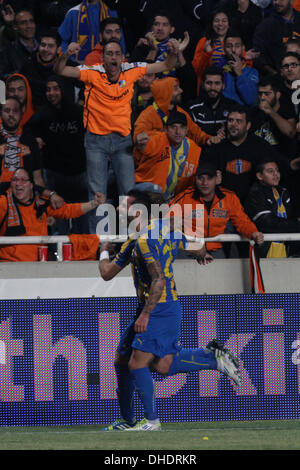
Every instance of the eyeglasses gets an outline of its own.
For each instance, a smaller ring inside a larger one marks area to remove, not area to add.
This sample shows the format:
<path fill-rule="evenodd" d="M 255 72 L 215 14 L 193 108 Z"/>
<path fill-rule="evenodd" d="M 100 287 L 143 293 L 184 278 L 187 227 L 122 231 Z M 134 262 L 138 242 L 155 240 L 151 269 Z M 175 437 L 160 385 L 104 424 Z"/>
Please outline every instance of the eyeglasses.
<path fill-rule="evenodd" d="M 24 183 L 30 181 L 30 179 L 20 178 L 15 177 L 13 178 L 12 178 L 11 182 L 16 183 L 21 182 L 19 183 Z"/>
<path fill-rule="evenodd" d="M 286 70 L 288 70 L 290 68 L 294 69 L 299 66 L 300 66 L 300 64 L 298 63 L 292 63 L 288 64 L 285 64 L 281 66 L 281 69 Z"/>

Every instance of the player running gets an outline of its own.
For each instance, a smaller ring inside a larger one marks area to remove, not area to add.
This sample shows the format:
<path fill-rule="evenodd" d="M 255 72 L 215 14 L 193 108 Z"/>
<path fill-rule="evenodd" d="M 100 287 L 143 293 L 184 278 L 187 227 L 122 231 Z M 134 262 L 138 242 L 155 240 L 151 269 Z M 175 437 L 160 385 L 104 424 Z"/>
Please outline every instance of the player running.
<path fill-rule="evenodd" d="M 173 264 L 179 249 L 189 249 L 189 244 L 182 232 L 178 238 L 178 232 L 170 230 L 168 220 L 149 220 L 144 227 L 136 227 L 141 235 L 130 237 L 122 246 L 120 251 L 112 261 L 109 260 L 109 244 L 105 243 L 101 246 L 99 268 L 103 280 L 111 280 L 130 262 L 138 299 L 136 315 L 122 334 L 115 358 L 115 368 L 118 386 L 117 393 L 122 418 L 103 430 L 110 431 L 156 431 L 162 429 L 157 413 L 152 371 L 168 376 L 180 373 L 211 369 L 220 371 L 232 379 L 236 385 L 240 384 L 238 359 L 228 350 L 224 348 L 214 339 L 205 348 L 185 349 L 180 347 L 181 325 L 181 317 L 182 313 L 174 279 Z M 126 200 L 126 211 L 134 204 L 142 205 L 147 213 L 151 214 L 151 200 L 146 192 L 131 191 Z M 136 389 L 144 409 L 145 419 L 137 423 L 133 403 L 133 396 Z M 206 253 L 205 247 L 193 251 L 199 259 L 208 263 L 214 259 Z"/>

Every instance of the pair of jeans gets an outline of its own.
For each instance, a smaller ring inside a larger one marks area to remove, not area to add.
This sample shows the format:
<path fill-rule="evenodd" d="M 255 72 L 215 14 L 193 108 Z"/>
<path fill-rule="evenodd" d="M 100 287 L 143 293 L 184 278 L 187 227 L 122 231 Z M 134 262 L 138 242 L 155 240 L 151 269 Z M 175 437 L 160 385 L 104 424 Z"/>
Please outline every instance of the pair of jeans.
<path fill-rule="evenodd" d="M 87 170 L 89 198 L 93 199 L 96 192 L 101 192 L 107 196 L 108 169 L 110 164 L 113 170 L 118 188 L 119 196 L 127 194 L 130 189 L 132 189 L 135 183 L 135 175 L 134 162 L 132 152 L 132 139 L 131 134 L 125 137 L 117 133 L 113 133 L 105 135 L 100 135 L 94 134 L 87 130 L 85 136 L 85 144 L 87 164 Z M 89 221 L 90 233 L 97 233 L 97 224 L 100 219 L 96 214 L 96 210 L 90 212 Z"/>

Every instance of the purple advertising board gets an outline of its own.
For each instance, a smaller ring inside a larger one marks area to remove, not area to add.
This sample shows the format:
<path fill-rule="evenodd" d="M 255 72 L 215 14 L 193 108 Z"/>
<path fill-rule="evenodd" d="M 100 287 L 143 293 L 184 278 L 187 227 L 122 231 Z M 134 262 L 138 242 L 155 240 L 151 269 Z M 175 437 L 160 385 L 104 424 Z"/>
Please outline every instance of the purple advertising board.
<path fill-rule="evenodd" d="M 119 416 L 113 363 L 114 353 L 122 331 L 135 312 L 136 299 L 131 297 L 116 298 L 104 298 L 44 300 L 1 300 L 0 307 L 0 426 L 95 424 L 111 422 Z M 163 378 L 153 373 L 158 404 L 158 411 L 162 422 L 195 421 L 276 419 L 298 419 L 300 415 L 300 339 L 300 294 L 264 294 L 260 295 L 186 296 L 180 297 L 183 308 L 182 343 L 184 347 L 203 347 L 213 338 L 217 338 L 239 355 L 241 362 L 241 386 L 237 388 L 228 378 L 215 371 L 206 371 Z M 138 417 L 142 411 L 137 398 L 136 402 Z"/>

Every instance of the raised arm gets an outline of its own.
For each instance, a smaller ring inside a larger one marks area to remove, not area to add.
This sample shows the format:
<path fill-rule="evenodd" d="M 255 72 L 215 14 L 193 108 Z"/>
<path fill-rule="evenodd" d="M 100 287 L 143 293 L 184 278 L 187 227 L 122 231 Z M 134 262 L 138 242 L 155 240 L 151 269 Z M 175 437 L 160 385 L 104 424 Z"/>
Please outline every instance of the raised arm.
<path fill-rule="evenodd" d="M 53 69 L 56 74 L 72 78 L 79 79 L 80 75 L 79 69 L 77 67 L 69 66 L 66 65 L 68 60 L 73 54 L 77 54 L 81 48 L 79 44 L 77 43 L 70 43 L 67 49 L 67 51 L 60 56 L 59 57 L 56 62 Z"/>
<path fill-rule="evenodd" d="M 167 57 L 163 62 L 159 62 L 153 63 L 147 65 L 147 73 L 160 73 L 171 69 L 174 68 L 177 62 L 177 58 L 179 50 L 179 44 L 177 40 L 173 38 L 169 40 L 167 45 L 169 49 L 169 53 Z"/>
<path fill-rule="evenodd" d="M 102 244 L 101 243 L 100 251 L 99 270 L 100 274 L 103 279 L 103 280 L 108 281 L 112 279 L 122 270 L 124 266 L 123 267 L 116 264 L 115 260 L 110 261 L 109 256 L 109 252 L 111 248 L 111 243 L 107 242 Z"/>

